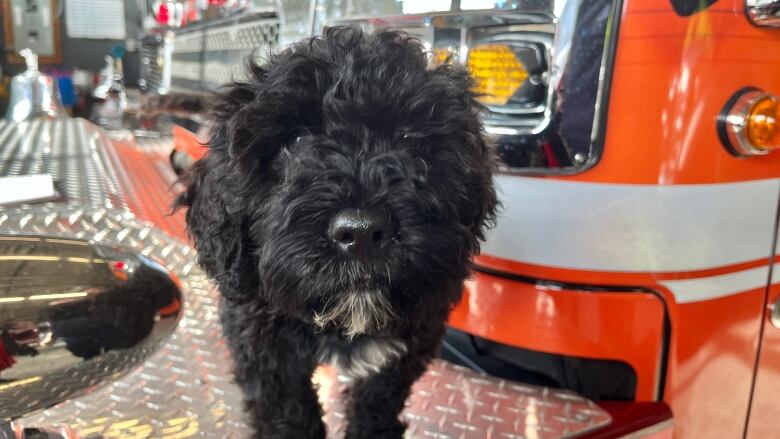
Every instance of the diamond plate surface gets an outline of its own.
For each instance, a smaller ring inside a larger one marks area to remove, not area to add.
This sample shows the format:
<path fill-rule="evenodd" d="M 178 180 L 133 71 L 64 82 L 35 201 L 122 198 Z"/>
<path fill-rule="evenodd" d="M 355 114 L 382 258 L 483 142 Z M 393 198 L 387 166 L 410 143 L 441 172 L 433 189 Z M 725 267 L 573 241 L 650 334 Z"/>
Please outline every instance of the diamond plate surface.
<path fill-rule="evenodd" d="M 82 205 L 99 205 L 107 208 L 128 209 L 123 192 L 106 155 L 111 146 L 109 138 L 103 130 L 83 119 L 63 119 L 47 120 L 38 119 L 27 122 L 18 123 L 0 120 L 0 176 L 11 176 L 46 173 L 51 174 L 59 191 L 65 196 L 65 202 Z"/>
<path fill-rule="evenodd" d="M 220 334 L 218 318 L 218 294 L 193 262 L 194 253 L 192 249 L 165 235 L 152 226 L 135 220 L 130 213 L 106 209 L 65 207 L 36 209 L 14 209 L 0 212 L 0 231 L 7 233 L 62 235 L 126 246 L 160 261 L 183 281 L 186 311 L 172 338 L 136 372 L 92 394 L 72 400 L 24 421 L 33 424 L 67 423 L 82 435 L 101 435 L 108 437 L 246 437 L 249 433 L 241 408 L 240 390 L 231 383 L 229 355 Z M 481 438 L 566 437 L 606 425 L 610 417 L 594 404 L 574 394 L 518 384 L 492 378 L 437 360 L 414 388 L 403 417 L 410 425 L 407 438 Z M 326 412 L 325 420 L 333 437 L 340 437 L 344 426 L 343 405 L 339 396 L 348 382 L 329 369 L 321 369 L 315 377 Z"/>
<path fill-rule="evenodd" d="M 419 381 L 415 383 L 402 416 L 409 426 L 406 433 L 406 438 L 469 439 L 502 438 L 508 439 L 572 437 L 602 427 L 610 422 L 610 416 L 594 403 L 574 393 L 511 382 L 479 374 L 469 369 L 436 359 Z M 342 436 L 345 425 L 344 403 L 340 396 L 349 384 L 350 378 L 337 375 L 332 369 L 321 369 L 315 376 L 315 382 L 320 385 L 320 398 L 326 413 L 324 419 L 336 438 Z"/>

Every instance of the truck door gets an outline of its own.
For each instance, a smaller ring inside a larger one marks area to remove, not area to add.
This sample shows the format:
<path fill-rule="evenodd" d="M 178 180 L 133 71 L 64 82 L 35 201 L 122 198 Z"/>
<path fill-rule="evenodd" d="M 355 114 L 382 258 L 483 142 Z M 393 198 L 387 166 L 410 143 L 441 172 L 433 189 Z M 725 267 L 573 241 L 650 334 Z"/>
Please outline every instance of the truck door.
<path fill-rule="evenodd" d="M 759 352 L 756 364 L 751 404 L 749 409 L 745 437 L 750 438 L 758 438 L 775 437 L 777 433 L 777 403 L 780 392 L 780 256 L 780 246 L 778 242 L 778 233 L 776 232 L 773 245 L 775 250 L 766 290 L 766 303 L 762 325 L 762 332 L 759 341 Z M 777 211 L 780 216 L 780 204 Z"/>

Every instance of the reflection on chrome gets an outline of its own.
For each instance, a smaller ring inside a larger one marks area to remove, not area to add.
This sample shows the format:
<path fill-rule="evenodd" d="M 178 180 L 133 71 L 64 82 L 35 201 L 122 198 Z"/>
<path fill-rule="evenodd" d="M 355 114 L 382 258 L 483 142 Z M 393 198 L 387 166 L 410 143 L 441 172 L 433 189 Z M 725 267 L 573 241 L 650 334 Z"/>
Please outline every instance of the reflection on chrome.
<path fill-rule="evenodd" d="M 79 439 L 78 435 L 66 425 L 61 425 L 49 426 L 44 428 L 23 426 L 14 422 L 0 425 L 0 439 L 31 439 L 35 438 L 58 439 Z"/>
<path fill-rule="evenodd" d="M 117 375 L 138 365 L 174 330 L 180 314 L 181 297 L 177 279 L 157 263 L 143 256 L 121 248 L 68 239 L 24 236 L 0 236 L 0 424 L 40 409 L 49 407 L 91 389 L 107 378 L 115 379 Z M 7 423 L 0 428 L 12 428 Z"/>

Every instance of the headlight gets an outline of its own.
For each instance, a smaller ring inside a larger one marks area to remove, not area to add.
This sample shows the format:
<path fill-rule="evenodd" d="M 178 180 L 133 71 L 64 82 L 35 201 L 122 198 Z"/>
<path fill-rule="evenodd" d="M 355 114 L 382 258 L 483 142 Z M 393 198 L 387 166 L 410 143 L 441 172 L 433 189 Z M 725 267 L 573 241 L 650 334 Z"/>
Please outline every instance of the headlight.
<path fill-rule="evenodd" d="M 528 173 L 570 173 L 583 170 L 595 163 L 602 149 L 605 115 L 607 105 L 606 92 L 611 72 L 611 62 L 620 14 L 621 0 L 539 0 L 524 2 L 489 2 L 481 1 L 455 2 L 447 8 L 439 4 L 438 11 L 409 13 L 404 5 L 412 2 L 393 2 L 321 0 L 317 4 L 314 32 L 319 34 L 324 26 L 360 24 L 368 31 L 380 28 L 401 29 L 420 39 L 430 52 L 433 65 L 449 60 L 464 65 L 475 79 L 478 99 L 490 109 L 484 121 L 486 132 L 494 137 L 505 171 Z M 493 9 L 466 10 L 486 6 Z"/>

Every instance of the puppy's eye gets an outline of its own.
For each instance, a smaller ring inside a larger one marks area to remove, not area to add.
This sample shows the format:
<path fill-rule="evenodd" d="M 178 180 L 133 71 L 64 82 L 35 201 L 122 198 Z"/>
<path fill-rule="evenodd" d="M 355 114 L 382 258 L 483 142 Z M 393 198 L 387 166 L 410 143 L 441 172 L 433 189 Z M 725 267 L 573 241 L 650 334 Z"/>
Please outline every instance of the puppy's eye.
<path fill-rule="evenodd" d="M 295 148 L 295 146 L 301 142 L 301 136 L 297 136 L 291 141 L 284 144 L 283 147 L 284 152 L 289 156 L 291 152 L 291 150 Z"/>

